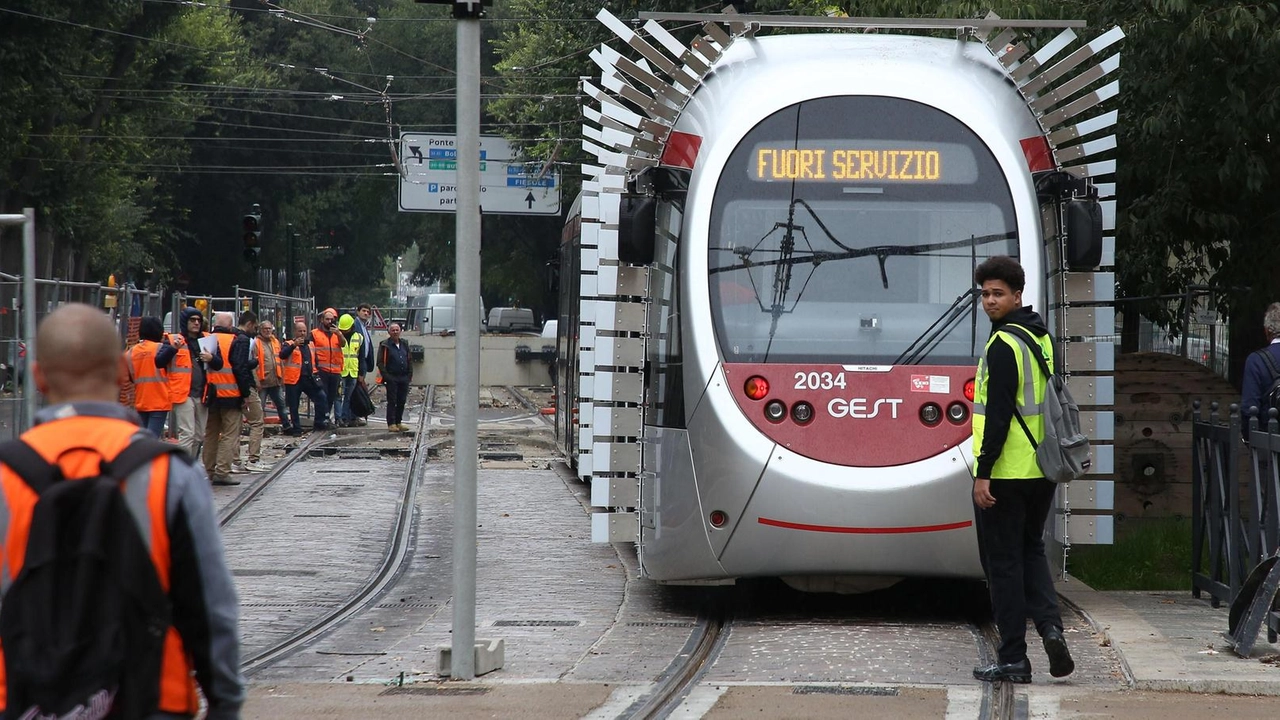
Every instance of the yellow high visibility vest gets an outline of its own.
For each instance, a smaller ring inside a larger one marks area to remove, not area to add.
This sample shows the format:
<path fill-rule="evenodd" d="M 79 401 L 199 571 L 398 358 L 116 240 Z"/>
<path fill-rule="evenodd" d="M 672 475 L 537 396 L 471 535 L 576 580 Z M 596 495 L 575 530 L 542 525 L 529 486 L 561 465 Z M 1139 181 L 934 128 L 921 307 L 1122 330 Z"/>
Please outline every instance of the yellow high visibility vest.
<path fill-rule="evenodd" d="M 984 356 L 979 362 L 975 384 L 975 393 L 972 425 L 974 433 L 973 450 L 976 459 L 981 452 L 985 427 L 985 407 L 987 403 L 989 382 L 986 359 L 994 342 L 1003 342 L 1012 349 L 1017 365 L 1019 390 L 1016 396 L 1016 406 L 1037 444 L 1044 439 L 1044 420 L 1039 411 L 1047 389 L 1047 379 L 1040 370 L 1031 352 L 1042 352 L 1052 370 L 1054 359 L 1052 341 L 1048 335 L 1039 338 L 1036 347 L 1028 347 L 1015 336 L 1002 330 L 992 334 L 984 349 Z M 1045 477 L 1036 462 L 1035 449 L 1015 417 L 1011 419 L 1011 424 L 1001 452 L 991 472 L 991 479 L 1024 479 Z M 1030 330 L 1021 328 L 1034 337 Z"/>

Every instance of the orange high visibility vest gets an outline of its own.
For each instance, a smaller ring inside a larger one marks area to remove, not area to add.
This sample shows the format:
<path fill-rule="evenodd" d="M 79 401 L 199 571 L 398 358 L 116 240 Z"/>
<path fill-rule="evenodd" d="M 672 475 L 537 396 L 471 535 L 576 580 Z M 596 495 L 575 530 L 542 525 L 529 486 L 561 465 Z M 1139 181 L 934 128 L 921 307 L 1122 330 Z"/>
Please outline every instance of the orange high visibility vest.
<path fill-rule="evenodd" d="M 344 361 L 342 349 L 344 342 L 342 334 L 337 332 L 327 333 L 320 328 L 312 330 L 313 350 L 313 363 L 316 370 L 337 375 L 342 373 Z"/>
<path fill-rule="evenodd" d="M 172 410 L 172 403 L 167 372 L 155 365 L 156 354 L 160 344 L 154 341 L 142 340 L 129 350 L 133 373 L 132 377 L 135 391 L 134 408 L 141 412 Z"/>
<path fill-rule="evenodd" d="M 279 359 L 277 367 L 282 370 L 282 378 L 283 384 L 287 386 L 296 385 L 300 379 L 302 366 L 302 351 L 299 345 L 293 344 L 294 349 L 287 358 Z"/>
<path fill-rule="evenodd" d="M 236 336 L 230 333 L 215 333 L 223 359 L 223 366 L 221 370 L 209 370 L 206 375 L 208 385 L 214 387 L 217 398 L 241 398 L 239 387 L 231 368 L 230 347 Z"/>
<path fill-rule="evenodd" d="M 256 347 L 258 359 L 258 366 L 255 370 L 255 375 L 260 382 L 266 379 L 265 368 L 265 354 L 268 350 L 262 338 L 259 336 L 256 343 Z M 270 341 L 269 351 L 272 357 L 276 359 L 274 366 L 274 373 L 278 381 L 282 377 L 282 373 L 281 362 L 278 357 L 280 349 L 280 343 L 278 338 L 273 337 Z"/>
<path fill-rule="evenodd" d="M 178 350 L 168 370 L 170 397 L 172 403 L 177 404 L 183 402 L 189 397 L 190 387 L 192 380 L 192 368 L 193 362 L 191 350 L 188 346 L 184 336 L 180 333 L 168 335 L 170 343 Z"/>
<path fill-rule="evenodd" d="M 132 423 L 120 419 L 85 416 L 76 416 L 37 425 L 22 436 L 47 462 L 57 461 L 65 479 L 72 480 L 96 476 L 101 468 L 98 453 L 72 450 L 83 447 L 96 448 L 102 457 L 114 459 L 139 429 Z M 0 465 L 0 514 L 8 518 L 8 531 L 0 534 L 0 591 L 6 590 L 22 570 L 34 507 L 38 497 L 8 466 Z M 166 519 L 166 502 L 170 458 L 166 454 L 152 462 L 146 502 L 146 518 L 135 517 L 143 528 L 162 588 L 168 594 L 171 583 L 170 539 Z M 181 638 L 171 625 L 164 642 L 159 681 L 159 711 L 194 716 L 199 707 L 191 664 Z M 0 654 L 0 709 L 6 705 L 7 694 L 3 658 Z"/>

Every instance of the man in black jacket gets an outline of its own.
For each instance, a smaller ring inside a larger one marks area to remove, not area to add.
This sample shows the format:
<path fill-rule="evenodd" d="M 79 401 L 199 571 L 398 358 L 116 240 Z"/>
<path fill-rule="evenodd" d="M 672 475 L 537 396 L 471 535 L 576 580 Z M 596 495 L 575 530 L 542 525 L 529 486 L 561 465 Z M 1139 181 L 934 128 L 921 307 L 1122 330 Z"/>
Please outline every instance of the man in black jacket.
<path fill-rule="evenodd" d="M 980 286 L 983 309 L 992 322 L 992 333 L 978 368 L 973 422 L 976 463 L 973 497 L 983 565 L 988 581 L 993 613 L 1001 638 L 996 663 L 973 669 L 977 680 L 1030 683 L 1032 672 L 1026 646 L 1026 618 L 1031 617 L 1042 639 L 1054 678 L 1072 673 L 1074 664 L 1062 634 L 1062 621 L 1044 547 L 1043 532 L 1057 487 L 1039 469 L 1035 456 L 1035 444 L 1044 439 L 1043 419 L 1033 414 L 1047 389 L 1047 381 L 1031 353 L 1040 353 L 1053 366 L 1053 349 L 1044 322 L 1031 307 L 1021 305 L 1026 273 L 1017 261 L 1004 255 L 985 260 L 975 271 L 975 282 Z M 1037 341 L 1029 346 L 1010 326 L 1017 326 Z M 1019 411 L 1028 429 L 1013 423 Z"/>
<path fill-rule="evenodd" d="M 329 406 L 329 402 L 316 370 L 310 345 L 310 334 L 306 322 L 297 322 L 294 326 L 293 338 L 284 342 L 279 354 L 283 368 L 283 379 L 291 425 L 289 434 L 295 436 L 301 435 L 301 427 L 299 419 L 299 405 L 301 395 L 305 393 L 311 400 L 315 419 L 313 429 L 323 430 L 329 427 L 326 418 Z"/>
<path fill-rule="evenodd" d="M 387 424 L 390 431 L 408 432 L 409 428 L 402 423 L 407 394 L 412 374 L 409 357 L 408 346 L 401 338 L 401 326 L 393 321 L 388 327 L 389 337 L 378 346 L 376 363 L 387 393 Z"/>

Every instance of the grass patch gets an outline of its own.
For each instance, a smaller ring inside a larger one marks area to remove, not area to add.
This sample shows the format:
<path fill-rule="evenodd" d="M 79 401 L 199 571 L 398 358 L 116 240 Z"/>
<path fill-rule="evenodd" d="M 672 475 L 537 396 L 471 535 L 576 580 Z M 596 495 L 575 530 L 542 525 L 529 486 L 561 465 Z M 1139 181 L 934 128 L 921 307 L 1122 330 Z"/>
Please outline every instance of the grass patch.
<path fill-rule="evenodd" d="M 1192 524 L 1189 518 L 1166 518 L 1138 519 L 1130 518 L 1116 525 L 1115 545 L 1073 545 L 1068 558 L 1068 572 L 1096 590 L 1189 590 L 1191 586 L 1191 562 Z"/>

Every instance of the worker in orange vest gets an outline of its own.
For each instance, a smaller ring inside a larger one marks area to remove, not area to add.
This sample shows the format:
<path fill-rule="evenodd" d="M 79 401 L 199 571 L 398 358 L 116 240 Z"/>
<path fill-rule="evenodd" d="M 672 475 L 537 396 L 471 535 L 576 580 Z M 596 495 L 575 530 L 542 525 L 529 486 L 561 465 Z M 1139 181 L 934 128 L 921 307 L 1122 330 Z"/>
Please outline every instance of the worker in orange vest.
<path fill-rule="evenodd" d="M 337 424 L 340 380 L 344 366 L 343 347 L 347 340 L 335 325 L 339 315 L 335 309 L 327 308 L 320 314 L 320 326 L 311 331 L 311 344 L 314 364 L 330 407 L 334 412 L 333 423 Z M 328 422 L 326 418 L 317 417 L 316 422 L 324 421 Z"/>
<path fill-rule="evenodd" d="M 139 334 L 140 340 L 127 353 L 129 363 L 129 377 L 134 389 L 133 406 L 140 416 L 142 426 L 157 437 L 162 436 L 168 415 L 173 405 L 167 367 L 173 360 L 177 351 L 172 345 L 163 342 L 164 334 L 162 321 L 157 317 L 145 317 L 140 320 Z"/>
<path fill-rule="evenodd" d="M 234 314 L 229 312 L 214 313 L 212 335 L 217 339 L 218 347 L 207 376 L 205 403 L 209 408 L 203 452 L 204 467 L 213 485 L 238 485 L 239 481 L 231 477 L 231 467 L 238 451 L 245 402 L 253 388 L 254 379 L 253 374 L 255 359 L 250 356 L 248 330 L 256 331 L 256 316 L 251 310 L 241 314 L 239 329 L 234 326 Z"/>
<path fill-rule="evenodd" d="M 160 656 L 153 661 L 157 680 L 147 717 L 195 717 L 207 703 L 207 718 L 237 718 L 246 693 L 240 672 L 237 598 L 219 534 L 211 492 L 203 472 L 177 455 L 163 455 L 150 462 L 150 474 L 134 473 L 121 485 L 155 566 L 161 590 L 172 600 L 172 624 L 166 629 Z M 114 402 L 125 378 L 119 337 L 113 324 L 99 309 L 79 303 L 65 303 L 41 322 L 36 335 L 37 360 L 31 368 L 32 379 L 48 406 L 36 414 L 33 427 L 20 438 L 47 462 L 57 464 L 65 483 L 98 476 L 104 460 L 115 460 L 140 432 L 131 411 Z M 0 465 L 0 515 L 8 532 L 0 532 L 0 602 L 18 577 L 30 552 L 29 533 L 38 496 L 9 465 Z M 23 708 L 7 707 L 6 663 L 0 658 L 0 717 L 27 717 Z"/>
<path fill-rule="evenodd" d="M 256 363 L 254 370 L 255 385 L 245 403 L 244 416 L 249 428 L 248 459 L 243 464 L 239 464 L 239 453 L 237 447 L 237 462 L 233 467 L 233 472 L 257 473 L 270 471 L 271 467 L 261 463 L 261 450 L 265 427 L 264 419 L 265 399 L 270 397 L 275 404 L 282 430 L 287 430 L 288 426 L 284 410 L 284 403 L 281 393 L 282 368 L 279 363 L 280 342 L 274 335 L 274 327 L 270 321 L 263 320 L 257 327 L 257 335 L 251 338 L 251 354 Z"/>
<path fill-rule="evenodd" d="M 213 358 L 212 354 L 199 346 L 199 339 L 208 334 L 204 329 L 204 321 L 199 309 L 188 307 L 181 310 L 179 332 L 167 335 L 167 342 L 175 348 L 176 353 L 169 367 L 169 384 L 171 399 L 173 403 L 171 429 L 175 431 L 178 445 L 194 457 L 199 457 L 199 450 L 204 438 L 207 409 L 203 402 L 206 380 L 207 365 Z"/>

